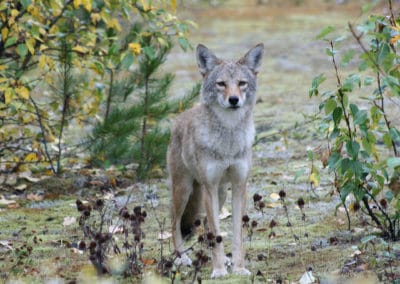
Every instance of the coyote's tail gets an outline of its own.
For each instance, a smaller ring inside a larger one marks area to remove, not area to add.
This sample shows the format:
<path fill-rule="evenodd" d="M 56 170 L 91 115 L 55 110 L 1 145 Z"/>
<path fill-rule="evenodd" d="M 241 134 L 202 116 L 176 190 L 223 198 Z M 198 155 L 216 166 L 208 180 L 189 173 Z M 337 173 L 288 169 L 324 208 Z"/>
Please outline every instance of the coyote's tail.
<path fill-rule="evenodd" d="M 199 183 L 194 180 L 192 193 L 190 196 L 187 204 L 181 219 L 181 230 L 183 238 L 190 236 L 192 233 L 194 224 L 197 218 L 200 220 L 201 216 L 203 201 L 203 197 L 201 187 Z"/>

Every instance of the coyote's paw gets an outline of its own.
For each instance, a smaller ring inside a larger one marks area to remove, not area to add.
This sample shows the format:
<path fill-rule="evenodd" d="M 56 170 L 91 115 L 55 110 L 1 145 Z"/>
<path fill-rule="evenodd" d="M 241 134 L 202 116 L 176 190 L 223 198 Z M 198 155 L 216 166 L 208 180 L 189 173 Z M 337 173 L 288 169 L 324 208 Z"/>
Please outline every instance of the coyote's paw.
<path fill-rule="evenodd" d="M 251 272 L 245 268 L 241 267 L 242 268 L 233 268 L 232 273 L 239 275 L 247 276 L 251 275 Z"/>
<path fill-rule="evenodd" d="M 176 266 L 190 266 L 192 265 L 192 261 L 191 260 L 187 255 L 186 253 L 182 254 L 180 258 L 179 256 L 174 262 Z"/>
<path fill-rule="evenodd" d="M 222 277 L 228 274 L 228 273 L 225 267 L 223 268 L 217 269 L 213 269 L 213 271 L 211 275 L 211 278 L 217 278 Z"/>

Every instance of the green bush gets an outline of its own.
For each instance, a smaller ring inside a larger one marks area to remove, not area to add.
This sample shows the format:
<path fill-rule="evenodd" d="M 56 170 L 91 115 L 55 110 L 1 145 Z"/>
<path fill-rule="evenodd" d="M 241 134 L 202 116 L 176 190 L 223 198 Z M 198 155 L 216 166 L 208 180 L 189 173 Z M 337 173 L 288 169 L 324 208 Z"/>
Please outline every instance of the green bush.
<path fill-rule="evenodd" d="M 310 97 L 321 95 L 322 101 L 319 108 L 320 128 L 327 138 L 329 157 L 325 162 L 329 170 L 334 176 L 334 183 L 344 206 L 347 196 L 354 195 L 355 202 L 351 205 L 353 209 L 360 209 L 362 213 L 370 217 L 372 224 L 381 230 L 384 237 L 394 240 L 400 239 L 400 210 L 399 185 L 400 159 L 399 155 L 400 137 L 399 124 L 392 120 L 395 114 L 386 108 L 392 99 L 400 97 L 399 67 L 400 59 L 398 52 L 400 35 L 399 18 L 395 18 L 393 12 L 388 16 L 372 15 L 362 24 L 356 27 L 349 23 L 349 31 L 357 45 L 355 49 L 348 49 L 342 54 L 336 48 L 345 37 L 330 39 L 326 38 L 334 31 L 332 27 L 325 28 L 317 38 L 327 40 L 329 46 L 326 53 L 332 59 L 337 85 L 336 90 L 321 91 L 320 86 L 327 78 L 322 74 L 315 77 L 309 93 Z M 358 71 L 342 77 L 338 68 L 348 65 L 356 54 L 360 55 L 357 61 Z M 340 56 L 342 61 L 337 62 Z"/>

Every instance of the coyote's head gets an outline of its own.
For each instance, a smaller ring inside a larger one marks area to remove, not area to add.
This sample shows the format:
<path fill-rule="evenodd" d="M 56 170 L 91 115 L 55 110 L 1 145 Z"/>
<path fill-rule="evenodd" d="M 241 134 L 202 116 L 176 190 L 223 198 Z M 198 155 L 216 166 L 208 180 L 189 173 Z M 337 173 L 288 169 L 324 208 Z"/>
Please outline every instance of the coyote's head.
<path fill-rule="evenodd" d="M 203 76 L 203 81 L 202 102 L 207 105 L 213 106 L 218 105 L 225 109 L 230 109 L 234 110 L 247 105 L 251 106 L 254 105 L 256 88 L 257 86 L 256 78 L 261 64 L 264 48 L 263 44 L 259 44 L 249 50 L 245 56 L 235 62 L 231 61 L 224 61 L 216 57 L 215 54 L 206 47 L 200 44 L 197 48 L 197 60 L 200 72 Z"/>

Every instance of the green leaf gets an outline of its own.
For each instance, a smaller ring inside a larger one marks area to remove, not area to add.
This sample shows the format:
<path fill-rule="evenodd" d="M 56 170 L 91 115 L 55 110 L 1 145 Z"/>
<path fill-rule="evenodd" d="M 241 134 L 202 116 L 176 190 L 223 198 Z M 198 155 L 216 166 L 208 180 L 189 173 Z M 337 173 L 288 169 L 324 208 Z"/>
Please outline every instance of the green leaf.
<path fill-rule="evenodd" d="M 332 56 L 336 54 L 336 51 L 330 48 L 326 48 L 325 52 L 328 56 Z"/>
<path fill-rule="evenodd" d="M 353 191 L 353 193 L 357 201 L 360 201 L 364 198 L 365 194 L 365 190 L 364 192 L 363 188 L 359 187 L 355 187 Z"/>
<path fill-rule="evenodd" d="M 392 140 L 389 133 L 385 133 L 382 138 L 385 145 L 389 148 L 393 147 L 392 146 Z"/>
<path fill-rule="evenodd" d="M 309 161 L 310 160 L 313 160 L 314 156 L 314 154 L 312 150 L 308 150 L 307 152 Z"/>
<path fill-rule="evenodd" d="M 145 55 L 150 59 L 156 58 L 155 57 L 155 53 L 154 48 L 150 46 L 145 46 L 147 47 L 143 47 L 142 50 Z"/>
<path fill-rule="evenodd" d="M 312 86 L 310 90 L 309 91 L 309 97 L 316 96 L 318 96 L 318 89 L 320 84 L 326 80 L 326 76 L 325 78 L 324 74 L 321 74 L 313 78 L 312 82 Z"/>
<path fill-rule="evenodd" d="M 324 108 L 325 108 L 325 113 L 328 115 L 336 108 L 337 104 L 334 98 L 329 98 L 331 99 L 326 100 Z"/>
<path fill-rule="evenodd" d="M 343 202 L 345 202 L 348 195 L 353 191 L 354 185 L 353 183 L 349 182 L 348 182 L 343 186 L 341 188 L 340 193 L 340 197 Z"/>
<path fill-rule="evenodd" d="M 22 0 L 21 2 L 25 10 L 26 9 L 27 9 L 30 4 L 31 4 L 31 0 Z"/>
<path fill-rule="evenodd" d="M 350 104 L 349 107 L 352 115 L 355 116 L 359 111 L 358 106 L 354 104 Z"/>
<path fill-rule="evenodd" d="M 190 45 L 187 39 L 183 37 L 179 37 L 178 40 L 178 42 L 181 48 L 185 51 L 187 51 L 187 50 L 190 46 Z"/>
<path fill-rule="evenodd" d="M 394 56 L 395 55 L 391 54 L 390 48 L 388 44 L 384 43 L 382 43 L 382 45 L 379 51 L 378 58 L 378 64 L 386 71 L 391 69 L 392 67 Z"/>
<path fill-rule="evenodd" d="M 6 42 L 4 46 L 6 48 L 13 45 L 17 42 L 17 37 L 15 36 L 11 36 L 13 37 L 9 37 Z"/>
<path fill-rule="evenodd" d="M 127 69 L 132 65 L 134 60 L 134 56 L 132 52 L 127 52 L 123 58 L 121 63 L 123 67 Z"/>
<path fill-rule="evenodd" d="M 343 66 L 347 66 L 351 60 L 354 56 L 355 52 L 353 49 L 349 49 L 342 57 L 341 61 L 341 65 Z"/>
<path fill-rule="evenodd" d="M 393 192 L 394 191 L 389 190 L 385 192 L 385 197 L 389 203 L 392 201 L 395 196 Z"/>
<path fill-rule="evenodd" d="M 345 158 L 340 161 L 341 174 L 343 175 L 349 170 L 350 166 L 350 160 L 349 158 Z"/>
<path fill-rule="evenodd" d="M 320 31 L 320 32 L 316 37 L 317 40 L 325 39 L 326 36 L 335 30 L 336 29 L 332 26 L 328 26 L 324 28 Z"/>
<path fill-rule="evenodd" d="M 360 149 L 360 146 L 358 142 L 349 140 L 346 144 L 346 149 L 348 153 L 353 159 L 353 160 L 357 159 L 358 154 Z"/>
<path fill-rule="evenodd" d="M 354 124 L 358 125 L 362 125 L 366 122 L 368 118 L 368 114 L 366 110 L 362 110 L 357 112 L 354 118 Z"/>
<path fill-rule="evenodd" d="M 28 52 L 28 49 L 25 44 L 19 44 L 17 47 L 17 53 L 18 53 L 21 58 L 22 56 L 22 58 L 26 56 Z"/>
<path fill-rule="evenodd" d="M 340 128 L 335 127 L 332 132 L 329 138 L 331 139 L 335 139 L 336 138 L 340 135 Z"/>
<path fill-rule="evenodd" d="M 388 158 L 386 162 L 388 167 L 392 169 L 396 168 L 396 167 L 400 166 L 400 158 L 398 157 L 392 157 Z"/>
<path fill-rule="evenodd" d="M 391 127 L 393 128 L 390 128 L 389 132 L 390 138 L 393 140 L 391 141 L 398 142 L 400 141 L 400 131 L 399 131 L 395 128 Z"/>
<path fill-rule="evenodd" d="M 364 84 L 365 86 L 369 86 L 373 83 L 375 79 L 374 78 L 370 76 L 366 76 L 364 79 Z"/>
<path fill-rule="evenodd" d="M 339 153 L 335 152 L 333 153 L 332 153 L 328 159 L 328 168 L 331 170 L 336 170 L 338 166 L 339 166 L 341 162 L 340 158 L 341 158 Z"/>
<path fill-rule="evenodd" d="M 341 107 L 336 107 L 333 112 L 333 118 L 335 125 L 338 125 L 340 122 L 341 121 L 343 112 Z"/>

